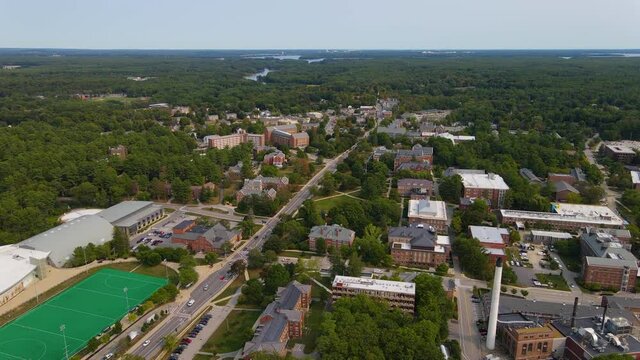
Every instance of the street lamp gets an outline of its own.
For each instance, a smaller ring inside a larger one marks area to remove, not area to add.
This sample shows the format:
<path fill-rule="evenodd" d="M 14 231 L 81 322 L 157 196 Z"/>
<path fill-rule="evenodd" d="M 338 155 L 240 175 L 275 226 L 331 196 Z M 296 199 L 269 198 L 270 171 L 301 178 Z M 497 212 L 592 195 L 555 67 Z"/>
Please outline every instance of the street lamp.
<path fill-rule="evenodd" d="M 125 287 L 124 286 L 123 291 L 125 295 L 126 303 L 126 307 L 128 313 L 130 310 L 128 298 L 128 289 L 129 288 Z"/>
<path fill-rule="evenodd" d="M 65 331 L 65 325 L 63 324 L 60 325 L 60 330 L 62 334 L 64 343 L 65 354 L 66 360 L 69 360 L 68 350 L 67 345 Z"/>

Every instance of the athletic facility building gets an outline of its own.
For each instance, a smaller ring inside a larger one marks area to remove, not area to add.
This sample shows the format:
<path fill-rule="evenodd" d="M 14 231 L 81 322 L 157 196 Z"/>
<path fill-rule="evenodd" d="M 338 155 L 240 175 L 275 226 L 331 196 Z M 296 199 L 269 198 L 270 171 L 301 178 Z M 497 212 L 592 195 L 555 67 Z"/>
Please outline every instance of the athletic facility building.
<path fill-rule="evenodd" d="M 24 359 L 57 360 L 65 359 L 67 351 L 69 358 L 84 348 L 89 340 L 124 317 L 135 307 L 146 300 L 158 289 L 167 284 L 167 279 L 109 269 L 105 269 L 98 272 L 0 328 L 0 359 Z"/>
<path fill-rule="evenodd" d="M 0 307 L 21 292 L 33 281 L 37 278 L 43 279 L 46 275 L 47 259 L 50 253 L 21 248 L 15 245 L 8 245 L 0 247 L 0 279 Z"/>
<path fill-rule="evenodd" d="M 150 225 L 161 219 L 164 215 L 164 209 L 161 205 L 157 205 L 148 201 L 124 201 L 100 212 L 96 215 L 108 221 L 112 225 L 120 229 L 128 235 L 135 235 Z"/>

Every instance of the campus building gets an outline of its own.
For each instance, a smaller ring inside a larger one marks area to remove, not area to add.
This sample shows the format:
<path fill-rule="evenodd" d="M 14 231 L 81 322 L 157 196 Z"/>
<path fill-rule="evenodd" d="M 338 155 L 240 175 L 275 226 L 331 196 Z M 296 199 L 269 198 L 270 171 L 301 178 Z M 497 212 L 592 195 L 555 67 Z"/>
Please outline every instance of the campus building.
<path fill-rule="evenodd" d="M 299 132 L 297 125 L 293 124 L 288 125 L 283 125 L 268 127 L 265 130 L 264 137 L 266 142 L 272 144 L 285 145 L 291 148 L 302 148 L 309 145 L 309 135 L 305 132 Z"/>
<path fill-rule="evenodd" d="M 630 291 L 634 289 L 638 272 L 637 260 L 633 254 L 624 248 L 623 244 L 619 240 L 609 233 L 599 232 L 587 230 L 581 236 L 581 252 L 584 257 L 582 272 L 583 281 L 589 285 L 597 285 L 604 289 L 609 289 L 618 291 Z"/>
<path fill-rule="evenodd" d="M 129 236 L 137 234 L 144 230 L 152 224 L 164 217 L 164 209 L 161 205 L 157 205 L 149 201 L 124 201 L 104 210 L 96 215 L 99 216 L 111 223 L 115 227 L 121 229 L 125 234 Z"/>
<path fill-rule="evenodd" d="M 517 210 L 502 209 L 498 212 L 499 218 L 502 224 L 511 225 L 515 225 L 520 228 L 526 225 L 533 227 L 539 225 L 556 230 L 567 230 L 576 232 L 582 228 L 589 227 L 598 227 L 620 229 L 624 228 L 624 221 L 608 207 L 592 205 L 552 203 L 552 212 L 541 212 Z"/>
<path fill-rule="evenodd" d="M 475 226 L 471 225 L 468 230 L 470 237 L 479 240 L 480 244 L 488 253 L 493 263 L 499 258 L 506 260 L 506 254 L 504 250 L 510 239 L 510 235 L 508 229 L 504 228 L 500 228 L 483 226 Z"/>
<path fill-rule="evenodd" d="M 457 174 L 462 178 L 463 190 L 463 197 L 469 199 L 475 199 L 479 198 L 486 199 L 493 208 L 499 208 L 503 206 L 506 192 L 510 189 L 501 176 L 493 173 L 483 174 L 465 172 L 461 172 Z"/>
<path fill-rule="evenodd" d="M 224 252 L 223 245 L 228 242 L 233 247 L 241 238 L 241 232 L 238 230 L 229 230 L 219 223 L 214 226 L 209 228 L 197 225 L 195 221 L 191 220 L 184 220 L 172 229 L 171 243 L 176 244 L 182 244 L 192 251 L 197 252 L 216 252 L 220 253 Z"/>
<path fill-rule="evenodd" d="M 265 164 L 272 165 L 278 168 L 282 168 L 286 160 L 286 156 L 285 155 L 282 151 L 278 150 L 277 151 L 269 153 L 264 156 L 263 163 Z"/>
<path fill-rule="evenodd" d="M 241 144 L 252 142 L 254 147 L 259 146 L 265 146 L 264 134 L 253 134 L 247 133 L 244 129 L 238 128 L 235 134 L 226 135 L 222 136 L 218 135 L 211 135 L 205 137 L 205 142 L 207 142 L 209 148 L 223 149 L 226 148 L 232 148 Z"/>
<path fill-rule="evenodd" d="M 258 175 L 255 179 L 244 179 L 244 183 L 243 188 L 236 193 L 236 199 L 238 203 L 245 197 L 253 195 L 264 195 L 268 197 L 272 200 L 274 200 L 278 191 L 282 189 L 289 184 L 289 179 L 286 177 L 263 177 L 262 175 Z"/>
<path fill-rule="evenodd" d="M 362 278 L 345 276 L 336 276 L 333 281 L 332 286 L 332 299 L 335 301 L 343 297 L 351 297 L 363 294 L 378 299 L 387 301 L 391 307 L 396 307 L 402 310 L 413 314 L 415 307 L 415 294 L 416 290 L 415 283 Z"/>
<path fill-rule="evenodd" d="M 409 224 L 431 226 L 439 233 L 446 233 L 447 225 L 447 214 L 445 202 L 425 199 L 417 199 L 413 200 L 409 200 L 408 214 Z"/>
<path fill-rule="evenodd" d="M 305 316 L 309 309 L 311 301 L 311 286 L 302 284 L 294 280 L 286 286 L 279 288 L 276 294 L 276 300 L 270 303 L 261 314 L 258 320 L 252 340 L 245 343 L 240 355 L 244 359 L 250 359 L 252 353 L 261 352 L 274 353 L 284 357 L 287 351 L 286 345 L 289 339 L 302 337 L 304 328 Z"/>
<path fill-rule="evenodd" d="M 605 144 L 601 146 L 600 150 L 603 154 L 616 161 L 624 163 L 629 163 L 633 161 L 636 155 L 636 154 L 633 148 L 620 144 L 611 143 L 609 144 Z"/>
<path fill-rule="evenodd" d="M 49 256 L 49 252 L 38 251 L 20 247 L 17 245 L 0 246 L 0 275 L 0 307 L 6 303 L 21 292 L 34 281 L 45 278 L 47 273 L 47 259 Z"/>
<path fill-rule="evenodd" d="M 450 256 L 451 247 L 449 236 L 438 235 L 427 228 L 409 227 L 391 227 L 388 233 L 388 242 L 391 248 L 391 255 L 395 263 L 399 265 L 422 267 L 430 267 L 434 268 L 443 263 L 447 262 Z"/>
<path fill-rule="evenodd" d="M 517 360 L 533 360 L 559 358 L 561 350 L 564 346 L 565 338 L 561 333 L 550 324 L 544 324 L 537 322 L 535 318 L 531 318 L 518 313 L 511 314 L 500 314 L 499 317 L 497 331 L 497 337 L 512 359 Z"/>
<path fill-rule="evenodd" d="M 331 225 L 321 225 L 312 227 L 309 234 L 309 248 L 314 251 L 316 250 L 316 245 L 319 239 L 324 239 L 327 249 L 331 247 L 338 249 L 343 245 L 351 247 L 355 238 L 355 232 L 336 224 Z"/>
<path fill-rule="evenodd" d="M 398 193 L 402 196 L 409 196 L 413 194 L 424 195 L 428 197 L 432 195 L 433 189 L 433 182 L 429 180 L 425 179 L 407 179 L 401 179 L 397 181 Z"/>
<path fill-rule="evenodd" d="M 424 147 L 416 143 L 410 150 L 402 149 L 397 151 L 395 156 L 394 163 L 394 170 L 398 170 L 402 164 L 407 163 L 413 162 L 417 163 L 421 163 L 428 167 L 430 167 L 433 163 L 433 147 Z"/>

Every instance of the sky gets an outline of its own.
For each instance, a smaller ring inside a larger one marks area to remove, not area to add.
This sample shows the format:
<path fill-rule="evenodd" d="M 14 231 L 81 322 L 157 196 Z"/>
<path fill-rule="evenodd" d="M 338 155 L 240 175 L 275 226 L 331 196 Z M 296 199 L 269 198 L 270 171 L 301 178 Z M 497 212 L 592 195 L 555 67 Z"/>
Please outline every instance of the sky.
<path fill-rule="evenodd" d="M 3 0 L 0 9 L 0 48 L 151 49 L 636 49 L 640 48 L 640 0 L 318 0 Z"/>

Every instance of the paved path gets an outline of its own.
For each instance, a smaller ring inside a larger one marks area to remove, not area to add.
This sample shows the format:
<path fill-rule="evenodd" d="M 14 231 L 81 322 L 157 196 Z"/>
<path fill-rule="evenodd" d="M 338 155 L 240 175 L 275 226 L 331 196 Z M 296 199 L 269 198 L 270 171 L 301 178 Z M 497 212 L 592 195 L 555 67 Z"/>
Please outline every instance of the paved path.
<path fill-rule="evenodd" d="M 212 316 L 208 324 L 192 341 L 180 356 L 180 359 L 193 359 L 200 352 L 202 348 L 208 340 L 215 332 L 235 307 L 241 291 L 240 287 L 231 297 L 228 303 L 224 306 L 220 306 L 214 305 L 213 309 L 209 312 Z"/>

